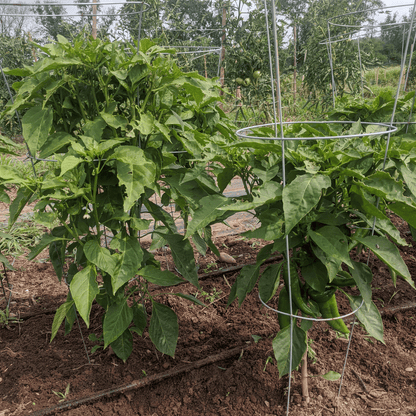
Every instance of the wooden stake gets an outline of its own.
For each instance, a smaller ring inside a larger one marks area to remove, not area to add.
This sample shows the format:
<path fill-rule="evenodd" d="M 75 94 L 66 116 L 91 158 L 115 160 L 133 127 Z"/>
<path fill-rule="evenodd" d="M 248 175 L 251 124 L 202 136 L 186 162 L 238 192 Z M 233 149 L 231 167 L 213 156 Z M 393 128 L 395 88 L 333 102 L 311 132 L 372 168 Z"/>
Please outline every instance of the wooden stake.
<path fill-rule="evenodd" d="M 220 77 L 220 81 L 221 87 L 224 87 L 225 73 L 223 64 L 225 57 L 225 44 L 226 34 L 225 30 L 226 20 L 226 9 L 227 8 L 223 7 L 222 19 L 223 35 L 221 41 L 222 46 L 221 51 L 221 62 Z M 221 92 L 221 96 L 223 94 L 222 90 Z"/>
<path fill-rule="evenodd" d="M 302 358 L 301 376 L 302 386 L 302 397 L 303 401 L 307 404 L 309 404 L 310 400 L 308 389 L 308 377 L 307 362 L 307 358 L 308 346 Z"/>
<path fill-rule="evenodd" d="M 92 36 L 95 40 L 97 36 L 97 4 L 96 6 L 97 0 L 93 0 L 93 4 L 92 9 L 93 13 L 92 28 Z"/>

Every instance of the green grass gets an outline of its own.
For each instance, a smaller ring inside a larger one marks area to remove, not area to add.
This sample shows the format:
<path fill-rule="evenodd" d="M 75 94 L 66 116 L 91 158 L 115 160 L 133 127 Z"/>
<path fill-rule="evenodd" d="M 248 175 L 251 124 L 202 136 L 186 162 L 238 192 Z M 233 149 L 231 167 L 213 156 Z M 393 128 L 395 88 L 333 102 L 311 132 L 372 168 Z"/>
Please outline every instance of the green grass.
<path fill-rule="evenodd" d="M 33 169 L 32 164 L 29 158 L 24 158 L 24 156 L 19 156 L 17 157 L 12 155 L 0 153 L 0 166 L 11 166 L 17 169 L 21 174 L 24 179 L 32 179 L 35 177 Z M 39 176 L 47 172 L 51 169 L 53 169 L 53 162 L 37 161 L 35 164 L 36 176 Z"/>
<path fill-rule="evenodd" d="M 37 244 L 40 240 L 45 231 L 44 227 L 37 224 L 34 221 L 28 220 L 26 221 L 20 221 L 15 223 L 9 231 L 6 225 L 0 224 L 0 231 L 6 233 L 8 237 L 0 239 L 0 252 L 4 255 L 11 255 L 16 257 L 24 253 L 26 250 L 31 248 Z"/>
<path fill-rule="evenodd" d="M 383 88 L 388 87 L 397 88 L 400 72 L 400 66 L 394 66 L 390 67 L 383 67 L 373 68 L 367 71 L 364 76 L 367 84 L 375 93 L 374 88 L 379 87 Z"/>

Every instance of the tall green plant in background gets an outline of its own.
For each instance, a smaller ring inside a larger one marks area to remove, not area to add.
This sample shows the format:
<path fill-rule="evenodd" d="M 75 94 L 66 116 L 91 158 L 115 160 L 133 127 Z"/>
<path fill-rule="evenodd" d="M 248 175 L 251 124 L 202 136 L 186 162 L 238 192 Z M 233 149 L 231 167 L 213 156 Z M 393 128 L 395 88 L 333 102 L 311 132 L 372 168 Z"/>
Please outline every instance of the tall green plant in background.
<path fill-rule="evenodd" d="M 64 320 L 67 334 L 75 321 L 75 309 L 89 327 L 92 302 L 98 302 L 104 309 L 103 330 L 104 347 L 110 346 L 125 361 L 133 349 L 133 333 L 142 334 L 148 324 L 147 313 L 152 311 L 148 330 L 152 341 L 161 352 L 174 355 L 178 335 L 178 323 L 174 311 L 164 304 L 158 303 L 147 287 L 149 282 L 168 287 L 186 281 L 199 287 L 191 237 L 200 251 L 205 252 L 208 246 L 219 255 L 211 240 L 210 223 L 227 217 L 228 213 L 221 214 L 220 218 L 211 215 L 215 208 L 229 202 L 221 193 L 204 162 L 204 147 L 220 133 L 233 140 L 233 133 L 217 103 L 220 98 L 218 84 L 195 73 L 183 73 L 166 51 L 147 40 L 142 40 L 139 52 L 133 45 L 92 39 L 82 34 L 72 43 L 58 35 L 58 42 L 38 47 L 46 54 L 44 58 L 30 67 L 9 70 L 7 74 L 24 77 L 21 82 L 14 84 L 17 93 L 15 104 L 7 107 L 3 115 L 12 114 L 16 109 L 29 108 L 23 119 L 23 134 L 32 155 L 55 159 L 52 171 L 32 183 L 36 188 L 35 220 L 51 228 L 28 258 L 32 259 L 49 246 L 49 255 L 59 279 L 65 278 L 70 288 L 67 300 L 57 311 L 52 330 L 52 340 Z M 161 269 L 151 253 L 141 246 L 138 237 L 150 232 L 170 248 L 179 276 Z M 186 229 L 186 237 L 179 233 L 173 219 L 154 199 L 157 194 L 165 207 L 172 200 L 182 211 Z M 30 198 L 34 191 L 33 187 L 21 186 L 17 199 L 22 203 Z M 153 231 L 147 231 L 152 221 L 141 219 L 144 206 L 156 225 Z M 196 299 L 180 293 L 175 294 L 199 303 Z M 72 254 L 76 260 L 67 262 L 67 256 Z M 11 219 L 16 217 L 12 208 Z M 190 214 L 193 221 L 186 222 Z"/>

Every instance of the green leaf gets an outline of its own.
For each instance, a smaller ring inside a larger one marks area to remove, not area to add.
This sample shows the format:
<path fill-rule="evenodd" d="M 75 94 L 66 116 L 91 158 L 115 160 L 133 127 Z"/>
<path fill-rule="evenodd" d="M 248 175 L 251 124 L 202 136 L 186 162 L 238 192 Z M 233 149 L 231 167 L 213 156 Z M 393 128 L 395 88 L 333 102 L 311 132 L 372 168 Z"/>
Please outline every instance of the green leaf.
<path fill-rule="evenodd" d="M 284 216 L 285 214 L 286 229 L 285 231 L 287 235 L 298 223 L 305 216 L 316 206 L 320 199 L 322 190 L 331 186 L 331 181 L 328 176 L 307 174 L 297 176 L 293 181 L 284 188 L 282 193 Z"/>
<path fill-rule="evenodd" d="M 199 288 L 198 278 L 195 261 L 193 249 L 189 241 L 182 236 L 178 234 L 163 234 L 163 237 L 168 241 L 171 251 L 173 259 L 178 270 L 181 275 L 187 280 L 198 288 Z"/>
<path fill-rule="evenodd" d="M 4 263 L 3 264 L 7 269 L 11 270 L 15 270 L 10 264 L 7 258 L 0 253 L 0 263 Z"/>
<path fill-rule="evenodd" d="M 137 239 L 124 233 L 124 235 L 119 234 L 110 242 L 110 247 L 119 251 L 120 254 L 117 255 L 117 262 L 114 271 L 111 275 L 111 280 L 114 295 L 118 289 L 131 279 L 135 277 L 143 259 L 143 252 Z"/>
<path fill-rule="evenodd" d="M 414 197 L 416 197 L 416 175 L 415 173 L 416 167 L 414 164 L 410 164 L 411 169 L 410 169 L 403 163 L 396 163 L 396 165 L 402 175 L 405 182 L 406 187 L 410 190 Z"/>
<path fill-rule="evenodd" d="M 152 301 L 152 314 L 149 327 L 149 335 L 152 341 L 158 350 L 163 353 L 173 357 L 176 348 L 179 330 L 177 318 L 175 312 L 165 305 Z"/>
<path fill-rule="evenodd" d="M 315 290 L 319 292 L 323 292 L 329 280 L 328 277 L 328 273 L 327 269 L 323 263 L 319 261 L 315 261 L 307 266 L 302 267 L 301 272 L 307 284 Z"/>
<path fill-rule="evenodd" d="M 206 305 L 198 299 L 195 296 L 181 293 L 170 293 L 173 295 L 183 298 L 192 302 L 200 306 L 207 307 L 207 305 Z"/>
<path fill-rule="evenodd" d="M 369 335 L 373 337 L 384 344 L 383 335 L 383 323 L 379 312 L 375 304 L 372 301 L 369 310 L 363 310 L 363 308 L 359 309 L 356 313 L 357 318 L 364 326 Z M 344 292 L 349 300 L 352 310 L 356 309 L 360 306 L 362 301 L 362 297 L 358 296 L 353 296 L 348 294 Z"/>
<path fill-rule="evenodd" d="M 148 210 L 150 214 L 154 217 L 155 220 L 160 221 L 168 228 L 171 233 L 173 233 L 177 232 L 177 228 L 175 222 L 171 216 L 163 209 L 148 199 L 144 199 L 144 204 Z"/>
<path fill-rule="evenodd" d="M 291 327 L 289 326 L 278 332 L 272 343 L 280 378 L 289 373 L 290 359 L 290 333 Z M 292 371 L 299 365 L 307 347 L 307 333 L 297 326 L 293 324 L 293 337 L 292 360 Z"/>
<path fill-rule="evenodd" d="M 351 262 L 348 249 L 348 241 L 347 236 L 342 233 L 339 228 L 332 226 L 325 226 L 315 231 L 309 229 L 308 234 L 315 243 L 327 256 L 344 263 L 353 268 L 353 264 Z"/>
<path fill-rule="evenodd" d="M 222 216 L 224 213 L 217 208 L 223 207 L 231 202 L 228 198 L 221 195 L 210 195 L 203 198 L 199 201 L 199 207 L 194 211 L 192 219 L 189 224 L 186 233 L 185 238 L 189 238 L 190 236 L 194 234 L 198 231 L 203 229 L 213 221 L 217 218 Z"/>
<path fill-rule="evenodd" d="M 323 375 L 318 376 L 325 379 L 325 380 L 332 381 L 336 381 L 340 379 L 341 378 L 341 374 L 338 373 L 333 371 L 330 371 Z"/>
<path fill-rule="evenodd" d="M 128 123 L 128 121 L 125 117 L 118 115 L 113 115 L 105 112 L 101 112 L 100 115 L 109 126 L 116 129 L 120 128 L 122 131 L 126 130 L 126 127 Z"/>
<path fill-rule="evenodd" d="M 328 276 L 328 281 L 332 281 L 341 267 L 342 262 L 341 261 L 330 256 L 318 247 L 312 246 L 313 251 L 316 257 L 323 263 L 327 270 Z"/>
<path fill-rule="evenodd" d="M 200 104 L 202 101 L 204 97 L 204 93 L 201 88 L 194 85 L 192 85 L 189 83 L 184 83 L 183 86 L 186 91 L 190 94 L 191 94 L 196 103 L 196 104 Z"/>
<path fill-rule="evenodd" d="M 147 316 L 146 311 L 143 305 L 141 304 L 137 304 L 133 306 L 133 321 L 135 326 L 134 329 L 139 335 L 142 335 L 147 325 Z"/>
<path fill-rule="evenodd" d="M 252 201 L 246 202 L 237 202 L 228 206 L 221 208 L 222 210 L 239 211 L 245 211 L 253 209 L 263 205 L 267 204 L 281 200 L 282 196 L 283 186 L 279 183 L 271 181 L 264 184 L 264 185 L 253 190 Z"/>
<path fill-rule="evenodd" d="M 140 132 L 144 135 L 148 135 L 152 133 L 155 122 L 154 117 L 151 113 L 145 113 L 140 115 L 139 128 Z"/>
<path fill-rule="evenodd" d="M 111 255 L 109 250 L 105 247 L 101 247 L 97 240 L 90 240 L 83 246 L 84 253 L 88 260 L 96 266 L 113 277 L 117 266 L 117 262 L 115 257 Z"/>
<path fill-rule="evenodd" d="M 358 242 L 362 244 L 372 250 L 377 257 L 392 269 L 398 274 L 402 276 L 412 287 L 416 289 L 415 285 L 412 279 L 406 264 L 403 260 L 397 247 L 390 241 L 387 238 L 375 236 L 369 236 L 362 238 L 355 238 Z"/>
<path fill-rule="evenodd" d="M 350 269 L 351 274 L 357 284 L 359 290 L 364 300 L 367 311 L 371 307 L 372 299 L 372 293 L 371 284 L 373 276 L 370 268 L 366 264 L 358 262 L 353 261 L 354 269 Z"/>
<path fill-rule="evenodd" d="M 64 240 L 54 241 L 49 245 L 49 256 L 54 269 L 59 281 L 61 282 L 64 270 L 66 241 L 65 243 Z"/>
<path fill-rule="evenodd" d="M 234 168 L 225 168 L 221 170 L 221 171 L 217 176 L 218 186 L 221 193 L 222 193 L 231 181 L 234 178 L 235 174 Z"/>
<path fill-rule="evenodd" d="M 407 203 L 399 202 L 395 202 L 388 205 L 388 209 L 392 211 L 407 222 L 412 227 L 416 228 L 416 207 Z"/>
<path fill-rule="evenodd" d="M 8 224 L 10 228 L 14 223 L 15 223 L 26 204 L 29 202 L 34 193 L 31 189 L 25 187 L 21 187 L 18 191 L 16 197 L 10 206 L 9 211 L 9 220 Z"/>
<path fill-rule="evenodd" d="M 125 362 L 131 354 L 133 350 L 133 337 L 130 330 L 126 329 L 118 338 L 111 343 L 112 348 L 117 357 L 121 359 Z"/>
<path fill-rule="evenodd" d="M 67 172 L 73 169 L 85 160 L 76 156 L 70 155 L 66 155 L 61 164 L 61 171 L 60 176 L 62 176 Z"/>
<path fill-rule="evenodd" d="M 133 310 L 128 306 L 127 302 L 127 298 L 123 298 L 120 303 L 112 304 L 108 309 L 105 315 L 103 322 L 104 349 L 123 334 L 123 333 L 129 326 L 133 319 Z"/>
<path fill-rule="evenodd" d="M 207 245 L 203 238 L 200 236 L 198 232 L 193 235 L 192 236 L 192 240 L 196 248 L 201 255 L 205 256 L 206 254 L 207 249 Z"/>
<path fill-rule="evenodd" d="M 70 309 L 73 308 L 74 303 L 73 299 L 72 301 L 68 301 L 61 305 L 56 311 L 52 325 L 50 342 L 52 342 L 56 335 L 62 323 Z"/>
<path fill-rule="evenodd" d="M 383 212 L 380 211 L 375 205 L 375 204 L 370 201 L 368 201 L 362 189 L 356 185 L 351 186 L 351 206 L 370 216 L 374 216 L 379 219 L 387 219 Z"/>
<path fill-rule="evenodd" d="M 58 213 L 56 212 L 43 212 L 39 211 L 35 213 L 34 217 L 34 221 L 38 224 L 48 228 L 53 228 L 53 226 L 58 217 Z"/>
<path fill-rule="evenodd" d="M 184 280 L 180 278 L 171 272 L 167 270 L 162 270 L 153 266 L 146 266 L 138 271 L 138 274 L 142 276 L 147 280 L 152 283 L 161 286 L 171 286 L 179 284 L 184 282 Z"/>
<path fill-rule="evenodd" d="M 83 127 L 83 131 L 85 136 L 93 138 L 96 142 L 100 142 L 103 134 L 104 129 L 108 126 L 102 117 L 98 117 L 91 121 L 89 120 Z"/>
<path fill-rule="evenodd" d="M 234 289 L 232 297 L 231 293 L 227 304 L 229 305 L 238 297 L 240 307 L 246 296 L 254 287 L 258 279 L 260 267 L 257 265 L 245 265 L 241 270 L 233 286 Z"/>
<path fill-rule="evenodd" d="M 362 182 L 357 182 L 357 186 L 358 185 L 362 187 L 369 192 L 379 197 L 384 198 L 391 201 L 401 201 L 406 202 L 407 198 L 403 196 L 404 189 L 403 185 L 401 181 L 397 181 L 391 177 L 389 173 L 384 171 L 379 171 L 369 176 Z"/>
<path fill-rule="evenodd" d="M 46 141 L 52 127 L 53 119 L 53 110 L 50 108 L 42 108 L 42 106 L 36 106 L 29 109 L 22 118 L 22 132 L 29 149 L 30 155 L 36 156 L 38 151 Z"/>
<path fill-rule="evenodd" d="M 56 241 L 64 240 L 66 238 L 58 237 L 54 236 L 50 234 L 44 234 L 39 244 L 32 248 L 31 252 L 29 254 L 27 259 L 32 260 L 38 255 L 47 247 L 52 243 Z"/>
<path fill-rule="evenodd" d="M 260 277 L 258 286 L 260 298 L 266 303 L 274 296 L 276 292 L 280 282 L 280 274 L 282 263 L 270 265 L 265 269 Z"/>
<path fill-rule="evenodd" d="M 148 230 L 152 221 L 151 220 L 147 220 L 134 217 L 132 217 L 131 220 L 131 224 L 134 229 L 138 231 L 144 230 Z"/>
<path fill-rule="evenodd" d="M 46 140 L 43 144 L 40 149 L 40 158 L 46 158 L 54 154 L 59 152 L 62 148 L 72 142 L 73 139 L 72 136 L 65 132 L 57 132 L 48 136 Z"/>
<path fill-rule="evenodd" d="M 284 227 L 284 221 L 282 217 L 277 217 L 272 214 L 275 214 L 274 210 L 267 210 L 271 217 L 267 218 L 263 215 L 268 213 L 262 213 L 261 218 L 261 227 L 242 233 L 242 236 L 249 238 L 257 238 L 262 239 L 268 241 L 281 239 L 284 235 L 283 229 Z M 278 250 L 283 252 L 284 250 Z"/>
<path fill-rule="evenodd" d="M 121 185 L 125 185 L 127 196 L 124 200 L 124 210 L 127 211 L 131 209 L 135 203 L 144 192 L 146 187 L 152 188 L 155 182 L 156 170 L 154 163 L 146 158 L 143 150 L 133 146 L 121 146 L 115 150 L 115 151 L 111 157 L 117 160 L 117 176 Z"/>
<path fill-rule="evenodd" d="M 89 265 L 76 274 L 71 281 L 70 286 L 71 293 L 78 311 L 80 315 L 89 328 L 89 319 L 92 303 L 99 292 L 98 285 L 96 279 L 96 271 L 94 265 Z"/>
<path fill-rule="evenodd" d="M 24 182 L 24 178 L 23 178 L 21 173 L 16 167 L 8 165 L 2 165 L 4 166 L 0 166 L 0 180 L 2 184 L 8 183 L 19 184 L 23 182 Z"/>

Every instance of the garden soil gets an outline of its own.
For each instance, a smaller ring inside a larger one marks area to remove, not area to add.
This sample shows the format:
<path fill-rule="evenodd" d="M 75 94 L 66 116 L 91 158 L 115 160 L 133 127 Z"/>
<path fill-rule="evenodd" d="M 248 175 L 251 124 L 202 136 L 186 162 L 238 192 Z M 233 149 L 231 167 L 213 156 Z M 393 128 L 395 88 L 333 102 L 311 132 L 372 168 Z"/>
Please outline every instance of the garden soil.
<path fill-rule="evenodd" d="M 99 338 L 102 315 L 99 307 L 93 304 L 89 329 L 82 321 L 65 337 L 63 326 L 50 344 L 51 326 L 56 308 L 65 301 L 68 290 L 64 283 L 59 283 L 44 251 L 32 263 L 21 257 L 15 261 L 15 271 L 6 272 L 11 291 L 10 310 L 13 319 L 22 318 L 18 323 L 11 321 L 0 329 L 0 416 L 40 414 L 149 416 L 179 415 L 186 416 L 286 415 L 288 375 L 280 379 L 273 354 L 272 341 L 279 328 L 276 314 L 260 304 L 256 287 L 239 308 L 237 300 L 227 307 L 228 295 L 238 273 L 238 266 L 254 262 L 256 254 L 264 243 L 258 240 L 247 240 L 237 235 L 216 237 L 215 243 L 220 250 L 236 259 L 237 264 L 222 263 L 211 253 L 198 258 L 201 292 L 188 283 L 167 289 L 150 286 L 153 295 L 158 295 L 156 300 L 174 308 L 179 320 L 179 340 L 174 358 L 163 355 L 154 348 L 147 331 L 141 337 L 134 333 L 134 351 L 126 363 L 116 357 L 111 349 L 90 351 L 98 343 L 87 339 L 92 332 Z M 384 344 L 369 337 L 359 325 L 355 326 L 340 396 L 338 397 L 339 381 L 328 381 L 319 376 L 329 371 L 342 372 L 348 340 L 339 336 L 324 323 L 316 323 L 309 333 L 310 341 L 308 365 L 310 403 L 302 400 L 301 375 L 299 371 L 293 371 L 290 399 L 290 415 L 323 415 L 416 415 L 416 291 L 400 278 L 394 286 L 387 268 L 371 255 L 369 264 L 373 271 L 373 300 L 381 310 L 384 326 Z M 399 248 L 414 280 L 416 276 L 416 251 L 406 224 L 400 223 L 400 231 L 411 246 Z M 168 248 L 155 254 L 163 267 L 175 271 Z M 182 298 L 169 294 L 179 291 L 196 295 L 207 307 L 197 306 Z M 341 313 L 351 312 L 347 300 L 340 294 L 338 299 Z M 7 300 L 0 291 L 0 310 L 5 310 Z M 100 392 L 111 389 L 119 391 L 96 397 Z M 72 406 L 59 410 L 54 406 L 64 406 L 69 400 Z M 277 309 L 277 302 L 273 299 L 269 305 Z M 280 261 L 278 256 L 271 261 Z"/>

